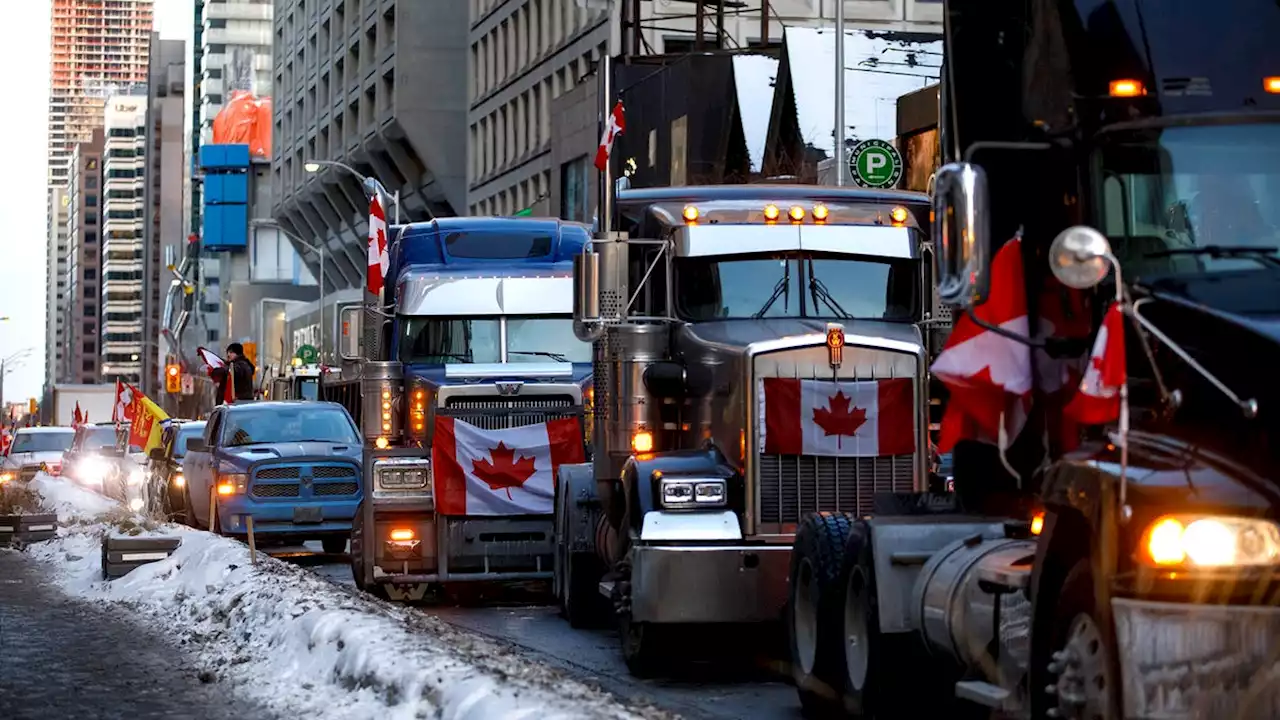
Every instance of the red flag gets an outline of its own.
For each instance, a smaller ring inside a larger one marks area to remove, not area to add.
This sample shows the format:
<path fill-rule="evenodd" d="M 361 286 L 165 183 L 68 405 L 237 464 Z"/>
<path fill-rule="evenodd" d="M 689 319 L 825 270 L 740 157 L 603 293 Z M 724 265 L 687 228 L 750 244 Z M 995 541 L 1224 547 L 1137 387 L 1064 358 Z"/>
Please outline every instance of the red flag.
<path fill-rule="evenodd" d="M 77 400 L 74 410 L 72 427 L 78 427 L 84 424 L 84 417 L 79 403 Z"/>
<path fill-rule="evenodd" d="M 387 247 L 387 225 L 384 211 L 376 192 L 370 201 L 367 286 L 368 292 L 378 295 L 382 292 L 387 273 L 389 269 L 389 257 Z"/>
<path fill-rule="evenodd" d="M 618 101 L 607 118 L 595 159 L 595 167 L 602 172 L 606 171 L 616 137 L 624 131 L 625 127 L 624 109 L 622 103 Z"/>
<path fill-rule="evenodd" d="M 931 368 L 951 393 L 943 420 L 938 446 L 939 453 L 949 452 L 959 440 L 976 440 L 1006 447 L 1025 425 L 1033 384 L 1030 346 L 985 329 L 975 322 L 970 313 L 987 323 L 1023 337 L 1028 337 L 1028 319 L 1020 238 L 1015 237 L 1003 246 L 993 260 L 991 270 L 991 292 L 986 302 L 960 315 L 942 351 Z"/>
<path fill-rule="evenodd" d="M 1076 393 L 1065 409 L 1067 414 L 1082 424 L 1097 425 L 1113 422 L 1119 419 L 1121 404 L 1121 389 L 1127 381 L 1123 314 L 1119 305 L 1113 303 L 1107 311 L 1098 332 L 1087 368 Z"/>
<path fill-rule="evenodd" d="M 133 420 L 135 412 L 135 395 L 137 391 L 132 386 L 117 380 L 115 404 L 113 408 L 112 421 L 118 425 Z"/>

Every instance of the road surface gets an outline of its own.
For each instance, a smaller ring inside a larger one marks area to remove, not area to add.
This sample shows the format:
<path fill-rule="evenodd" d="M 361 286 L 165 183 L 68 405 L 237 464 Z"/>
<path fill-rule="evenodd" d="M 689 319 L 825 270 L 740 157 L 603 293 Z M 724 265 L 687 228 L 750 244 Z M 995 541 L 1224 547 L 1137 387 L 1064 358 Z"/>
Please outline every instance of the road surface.
<path fill-rule="evenodd" d="M 16 551 L 0 548 L 0 718 L 7 720 L 43 720 L 47 718 L 90 718 L 106 720 L 165 720 L 197 717 L 209 720 L 270 719 L 274 715 L 232 696 L 212 676 L 200 674 L 191 659 L 151 629 L 136 623 L 123 611 L 68 598 L 62 591 L 49 585 L 39 563 Z"/>
<path fill-rule="evenodd" d="M 644 680 L 632 677 L 622 660 L 615 630 L 573 630 L 553 607 L 505 606 L 477 607 L 426 607 L 422 609 L 452 624 L 521 647 L 534 658 L 560 668 L 631 702 L 645 702 L 693 720 L 802 720 L 795 690 L 770 670 L 778 662 L 751 657 L 763 643 L 738 644 L 676 669 L 670 679 Z M 306 567 L 338 584 L 354 585 L 346 557 L 322 555 L 318 543 L 310 543 L 304 548 L 270 548 L 272 554 Z M 690 646 L 716 647 L 722 643 L 712 639 L 703 643 L 691 638 Z M 776 650 L 776 637 L 771 648 Z"/>

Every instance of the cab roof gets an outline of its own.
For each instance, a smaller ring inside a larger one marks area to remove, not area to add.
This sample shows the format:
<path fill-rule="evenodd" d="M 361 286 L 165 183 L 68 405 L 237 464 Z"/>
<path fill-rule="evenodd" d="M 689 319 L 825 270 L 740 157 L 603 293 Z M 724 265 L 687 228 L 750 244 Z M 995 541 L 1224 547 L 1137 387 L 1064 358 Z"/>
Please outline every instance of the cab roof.
<path fill-rule="evenodd" d="M 617 199 L 619 203 L 629 205 L 668 202 L 709 202 L 719 200 L 756 200 L 763 202 L 819 201 L 852 203 L 857 202 L 896 204 L 930 204 L 929 196 L 924 193 L 903 190 L 801 185 L 754 184 L 750 185 L 703 186 L 644 188 L 634 188 L 621 191 Z"/>
<path fill-rule="evenodd" d="M 451 217 L 400 226 L 391 254 L 392 265 L 398 267 L 426 264 L 481 264 L 498 262 L 551 263 L 571 260 L 589 240 L 590 232 L 586 225 L 549 218 L 471 217 Z"/>

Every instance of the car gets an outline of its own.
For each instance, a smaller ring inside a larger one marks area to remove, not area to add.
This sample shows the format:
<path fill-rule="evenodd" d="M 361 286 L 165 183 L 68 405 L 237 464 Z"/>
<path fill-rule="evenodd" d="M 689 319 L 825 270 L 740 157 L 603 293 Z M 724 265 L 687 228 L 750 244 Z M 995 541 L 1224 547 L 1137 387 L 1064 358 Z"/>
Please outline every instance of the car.
<path fill-rule="evenodd" d="M 244 540 L 248 536 L 251 519 L 255 539 L 292 542 L 321 541 L 326 553 L 344 552 L 355 514 L 361 500 L 363 440 L 349 412 L 337 403 L 311 401 L 263 401 L 220 406 L 211 413 L 202 437 L 188 439 L 182 465 L 185 482 L 183 502 L 189 525 Z"/>
<path fill-rule="evenodd" d="M 4 457 L 0 459 L 0 481 L 30 481 L 44 467 L 53 475 L 59 474 L 65 452 L 70 448 L 75 435 L 74 429 L 65 427 L 28 427 L 18 429 Z"/>
<path fill-rule="evenodd" d="M 99 423 L 77 427 L 71 446 L 64 455 L 62 474 L 76 484 L 128 504 L 133 510 L 140 510 L 145 504 L 143 500 L 145 474 L 137 458 L 141 452 L 141 448 L 127 444 L 129 425 L 125 424 L 118 427 L 112 423 Z"/>
<path fill-rule="evenodd" d="M 207 423 L 203 421 L 175 420 L 165 428 L 160 447 L 153 448 L 149 456 L 148 470 L 150 477 L 149 487 L 159 494 L 160 508 L 167 517 L 186 522 L 183 498 L 185 490 L 185 476 L 182 470 L 182 463 L 187 453 L 187 447 L 189 439 L 203 437 Z"/>

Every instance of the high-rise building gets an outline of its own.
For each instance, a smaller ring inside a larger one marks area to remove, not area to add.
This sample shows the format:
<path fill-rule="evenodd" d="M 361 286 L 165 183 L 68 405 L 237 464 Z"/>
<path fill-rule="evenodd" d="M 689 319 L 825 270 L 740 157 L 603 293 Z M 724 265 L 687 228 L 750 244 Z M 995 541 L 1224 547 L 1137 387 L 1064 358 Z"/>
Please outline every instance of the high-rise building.
<path fill-rule="evenodd" d="M 67 354 L 67 348 L 80 348 L 81 342 L 73 345 L 66 319 L 80 311 L 68 304 L 77 300 L 57 287 L 59 278 L 71 277 L 72 269 L 55 261 L 75 257 L 71 233 L 60 228 L 60 200 L 53 191 L 68 188 L 65 197 L 72 196 L 70 159 L 79 143 L 92 143 L 95 129 L 102 127 L 104 100 L 111 95 L 133 92 L 146 83 L 153 0 L 51 0 L 50 85 L 48 128 L 49 243 L 50 266 L 48 279 L 50 301 L 47 307 L 46 348 L 55 348 L 49 357 L 49 384 L 63 379 L 60 369 L 78 376 L 88 362 L 78 351 Z M 63 348 L 64 356 L 59 364 L 56 348 Z M 96 358 L 91 371 L 97 373 Z"/>
<path fill-rule="evenodd" d="M 103 177 L 102 172 L 103 129 L 99 127 L 91 133 L 90 141 L 74 145 L 68 166 L 69 172 L 67 187 L 67 255 L 65 259 L 66 272 L 61 308 L 65 331 L 59 340 L 63 362 L 59 372 L 58 382 L 93 383 L 100 381 L 99 331 L 100 321 L 107 319 L 100 312 Z"/>
<path fill-rule="evenodd" d="M 271 166 L 275 218 L 290 232 L 326 250 L 325 280 L 329 290 L 361 286 L 365 267 L 368 207 L 362 176 L 377 178 L 391 194 L 398 193 L 401 207 L 387 207 L 388 218 L 419 220 L 465 212 L 466 37 L 468 0 L 348 0 L 341 2 L 276 0 L 273 154 Z M 312 160 L 342 163 L 352 170 L 330 164 L 307 169 Z M 305 261 L 315 269 L 317 253 L 303 251 Z"/>
<path fill-rule="evenodd" d="M 101 325 L 101 375 L 108 380 L 118 378 L 135 384 L 141 381 L 145 346 L 143 328 L 145 262 L 144 231 L 146 211 L 147 100 L 146 96 L 124 95 L 109 98 L 106 102 L 104 124 L 102 226 L 102 273 L 101 292 L 103 321 Z"/>
<path fill-rule="evenodd" d="M 144 317 L 143 334 L 144 348 L 142 368 L 143 392 L 158 398 L 163 387 L 163 372 L 169 356 L 178 357 L 181 349 L 171 346 L 161 333 L 165 304 L 170 301 L 171 289 L 175 290 L 175 305 L 182 301 L 181 288 L 172 288 L 174 280 L 165 267 L 178 267 L 186 248 L 188 232 L 184 224 L 183 197 L 187 166 L 185 160 L 185 42 L 181 40 L 161 40 L 158 34 L 153 34 L 146 111 L 146 153 L 144 162 L 146 181 L 144 204 L 147 218 L 144 230 Z"/>
<path fill-rule="evenodd" d="M 59 339 L 66 335 L 66 318 L 57 308 L 66 304 L 61 300 L 67 290 L 68 256 L 68 222 L 70 214 L 70 195 L 67 186 L 51 188 L 47 229 L 48 233 L 47 252 L 47 306 L 49 310 L 46 314 L 46 369 L 45 386 L 50 386 L 66 375 L 66 357 Z"/>

